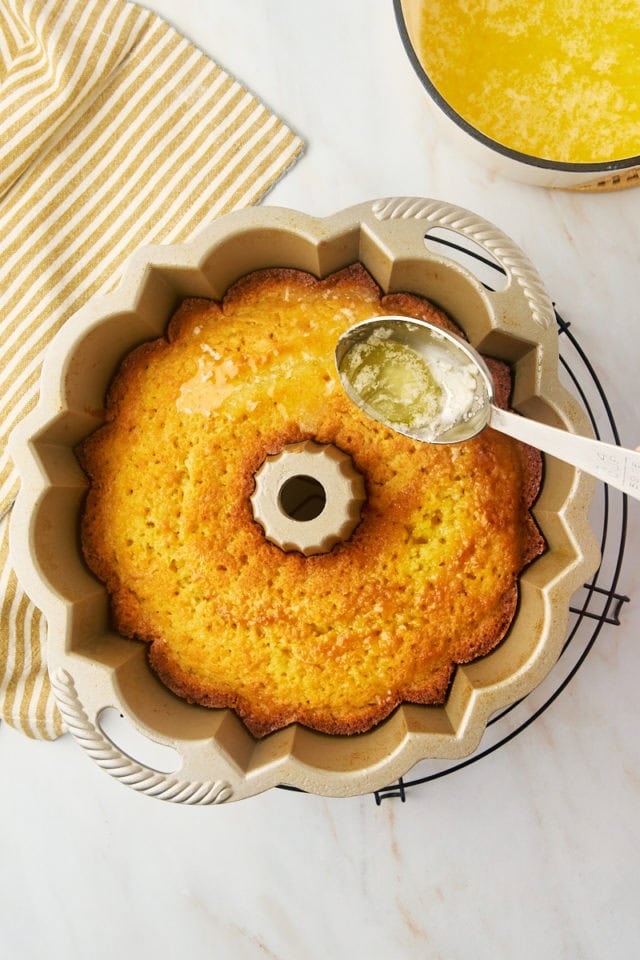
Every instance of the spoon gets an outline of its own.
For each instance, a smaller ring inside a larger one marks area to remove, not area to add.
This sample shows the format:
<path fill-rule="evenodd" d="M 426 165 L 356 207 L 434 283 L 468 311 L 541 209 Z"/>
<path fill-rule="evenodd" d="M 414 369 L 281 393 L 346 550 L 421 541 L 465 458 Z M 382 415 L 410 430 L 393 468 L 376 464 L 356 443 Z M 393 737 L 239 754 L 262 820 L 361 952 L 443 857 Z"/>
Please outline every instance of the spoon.
<path fill-rule="evenodd" d="M 472 346 L 457 336 L 429 322 L 400 316 L 383 316 L 364 321 L 350 328 L 340 337 L 335 350 L 335 361 L 342 385 L 349 398 L 367 415 L 402 434 L 424 442 L 453 443 L 471 439 L 488 426 L 549 454 L 584 471 L 636 499 L 640 499 L 640 452 L 573 434 L 495 406 L 493 380 L 485 362 Z"/>

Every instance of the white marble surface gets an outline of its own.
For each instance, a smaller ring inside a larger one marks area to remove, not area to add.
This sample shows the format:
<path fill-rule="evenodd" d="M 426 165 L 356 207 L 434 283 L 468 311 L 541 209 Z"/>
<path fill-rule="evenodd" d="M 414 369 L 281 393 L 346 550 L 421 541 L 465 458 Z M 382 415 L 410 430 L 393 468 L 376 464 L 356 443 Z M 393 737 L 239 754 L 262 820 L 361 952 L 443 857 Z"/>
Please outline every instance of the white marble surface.
<path fill-rule="evenodd" d="M 628 958 L 639 955 L 640 831 L 640 720 L 639 505 L 630 502 L 628 539 L 619 588 L 632 599 L 621 608 L 621 626 L 605 626 L 582 668 L 553 706 L 516 739 L 475 765 L 407 792 L 407 800 L 327 800 L 275 790 L 251 800 L 219 807 L 185 808 L 139 796 L 100 771 L 67 736 L 53 744 L 27 741 L 3 724 L 0 728 L 0 938 L 3 956 L 19 958 L 181 956 L 284 960 L 339 958 L 570 958 Z M 593 196 L 553 192 L 494 178 L 443 139 L 401 48 L 390 0 L 277 0 L 149 0 L 147 5 L 163 15 L 263 98 L 308 141 L 307 153 L 267 200 L 321 215 L 378 196 L 415 195 L 445 199 L 476 211 L 502 228 L 527 251 L 585 351 L 591 357 L 610 401 L 624 445 L 640 444 L 637 413 L 640 309 L 640 190 Z"/>

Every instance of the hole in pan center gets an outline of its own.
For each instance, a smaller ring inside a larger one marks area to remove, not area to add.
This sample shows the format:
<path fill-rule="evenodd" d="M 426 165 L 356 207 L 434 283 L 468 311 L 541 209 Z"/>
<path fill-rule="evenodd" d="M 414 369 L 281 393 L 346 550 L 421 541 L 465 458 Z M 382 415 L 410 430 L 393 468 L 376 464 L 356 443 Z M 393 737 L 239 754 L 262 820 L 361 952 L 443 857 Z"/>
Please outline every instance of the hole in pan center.
<path fill-rule="evenodd" d="M 326 505 L 326 492 L 319 480 L 307 475 L 295 475 L 288 478 L 281 487 L 278 496 L 281 509 L 289 518 L 303 522 L 315 519 L 322 513 Z"/>

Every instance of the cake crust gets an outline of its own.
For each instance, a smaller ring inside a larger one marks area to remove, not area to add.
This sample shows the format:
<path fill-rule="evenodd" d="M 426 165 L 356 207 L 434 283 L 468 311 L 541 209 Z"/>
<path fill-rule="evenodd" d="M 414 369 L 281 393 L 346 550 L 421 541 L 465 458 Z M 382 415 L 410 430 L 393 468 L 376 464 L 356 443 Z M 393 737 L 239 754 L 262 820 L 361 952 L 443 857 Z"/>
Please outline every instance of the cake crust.
<path fill-rule="evenodd" d="M 401 703 L 442 703 L 456 666 L 488 653 L 502 640 L 516 612 L 519 572 L 545 548 L 530 510 L 541 484 L 542 460 L 538 451 L 489 429 L 467 443 L 448 446 L 421 444 L 366 418 L 342 393 L 332 359 L 337 336 L 361 319 L 391 313 L 423 318 L 459 333 L 452 321 L 428 301 L 409 293 L 384 294 L 361 264 L 354 264 L 321 281 L 302 271 L 279 268 L 256 271 L 233 284 L 221 302 L 187 298 L 169 322 L 167 337 L 140 346 L 125 358 L 108 392 L 104 425 L 83 442 L 77 454 L 91 481 L 81 521 L 81 541 L 87 564 L 107 586 L 115 628 L 124 635 L 147 642 L 151 668 L 178 697 L 210 707 L 233 708 L 256 738 L 295 722 L 329 734 L 354 734 L 373 728 Z M 349 454 L 365 480 L 366 500 L 360 523 L 349 540 L 318 556 L 285 553 L 266 539 L 249 506 L 255 474 L 265 459 L 292 442 L 332 443 Z M 509 367 L 489 358 L 498 406 L 508 406 L 511 384 Z"/>

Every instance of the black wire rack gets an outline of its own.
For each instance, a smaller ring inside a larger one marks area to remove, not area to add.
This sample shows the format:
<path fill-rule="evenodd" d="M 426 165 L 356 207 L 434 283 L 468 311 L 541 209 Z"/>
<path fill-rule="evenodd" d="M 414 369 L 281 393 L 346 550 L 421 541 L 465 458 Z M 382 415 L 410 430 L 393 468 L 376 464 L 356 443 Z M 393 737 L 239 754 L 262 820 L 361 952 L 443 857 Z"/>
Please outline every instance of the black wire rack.
<path fill-rule="evenodd" d="M 410 779 L 402 778 L 373 793 L 377 806 L 386 800 L 406 801 L 408 792 L 474 765 L 507 745 L 531 726 L 562 694 L 587 658 L 603 629 L 619 625 L 622 607 L 630 599 L 618 591 L 626 540 L 628 503 L 625 495 L 603 484 L 598 484 L 589 519 L 594 534 L 600 545 L 601 563 L 591 580 L 583 585 L 572 597 L 568 631 L 559 659 L 544 681 L 531 693 L 490 718 L 480 746 L 472 755 L 460 761 L 427 760 L 419 762 L 412 770 Z M 619 445 L 619 434 L 611 408 L 595 370 L 566 321 L 556 312 L 559 339 L 560 375 L 565 387 L 577 397 L 587 413 L 596 438 Z M 446 247 L 461 262 L 469 264 L 469 257 L 480 263 L 486 275 L 505 272 L 500 266 L 485 255 L 444 237 L 432 236 L 430 241 Z M 493 286 L 477 274 L 490 290 Z M 298 790 L 282 784 L 281 789 Z"/>

